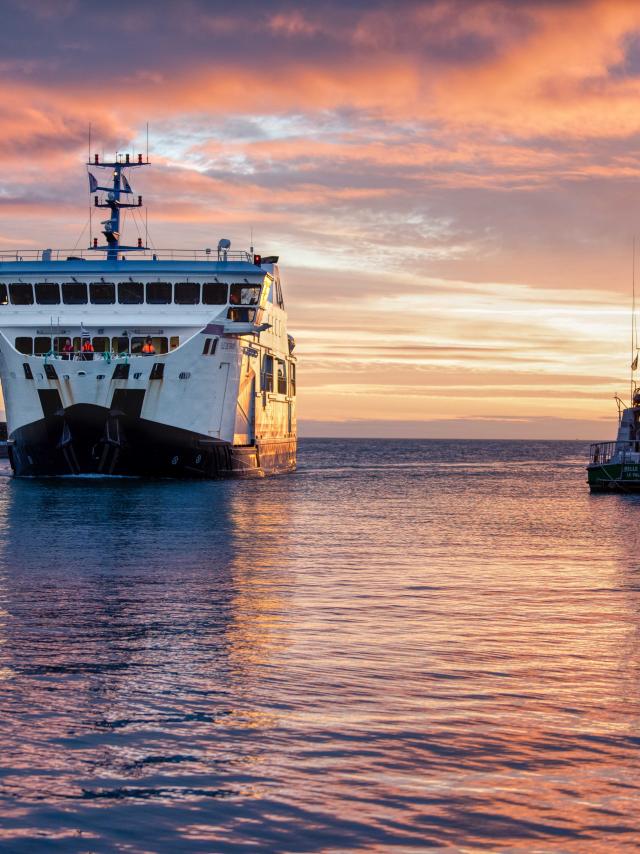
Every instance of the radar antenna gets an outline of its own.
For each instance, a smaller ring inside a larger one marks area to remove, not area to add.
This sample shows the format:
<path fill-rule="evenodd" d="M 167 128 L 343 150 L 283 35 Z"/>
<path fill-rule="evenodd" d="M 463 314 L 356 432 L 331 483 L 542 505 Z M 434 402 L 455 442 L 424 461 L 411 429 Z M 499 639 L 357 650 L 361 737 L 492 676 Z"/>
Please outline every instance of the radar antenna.
<path fill-rule="evenodd" d="M 98 154 L 94 154 L 93 162 L 89 159 L 87 167 L 112 169 L 112 186 L 101 185 L 97 178 L 89 170 L 90 193 L 94 194 L 94 207 L 110 209 L 110 216 L 102 222 L 106 244 L 98 246 L 98 239 L 94 238 L 90 249 L 107 253 L 106 260 L 117 260 L 119 252 L 144 251 L 148 248 L 139 237 L 137 246 L 121 244 L 121 211 L 128 208 L 142 208 L 142 196 L 138 194 L 137 201 L 122 201 L 121 196 L 133 197 L 134 193 L 123 170 L 149 165 L 148 155 L 145 162 L 142 154 L 138 154 L 136 160 L 132 161 L 129 154 L 116 154 L 114 161 L 101 160 Z"/>

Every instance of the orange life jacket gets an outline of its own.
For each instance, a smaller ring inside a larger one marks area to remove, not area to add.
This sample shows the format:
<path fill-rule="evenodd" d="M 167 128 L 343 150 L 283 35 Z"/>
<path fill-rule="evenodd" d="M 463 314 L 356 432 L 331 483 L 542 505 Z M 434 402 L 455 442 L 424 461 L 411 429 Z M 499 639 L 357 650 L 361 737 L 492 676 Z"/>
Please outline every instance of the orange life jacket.
<path fill-rule="evenodd" d="M 150 342 L 145 342 L 145 343 L 142 348 L 142 352 L 145 353 L 153 354 L 155 353 L 155 349 L 152 343 Z"/>
<path fill-rule="evenodd" d="M 87 340 L 83 343 L 82 348 L 83 352 L 94 352 L 94 348 L 91 342 L 92 341 Z"/>

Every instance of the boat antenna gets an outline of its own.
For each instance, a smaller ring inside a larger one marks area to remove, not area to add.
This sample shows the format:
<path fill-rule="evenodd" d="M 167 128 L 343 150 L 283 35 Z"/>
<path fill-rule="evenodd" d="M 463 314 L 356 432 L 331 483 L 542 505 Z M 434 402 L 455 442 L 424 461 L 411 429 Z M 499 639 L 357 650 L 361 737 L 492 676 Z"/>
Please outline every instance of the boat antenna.
<path fill-rule="evenodd" d="M 638 366 L 638 359 L 635 351 L 636 347 L 635 314 L 635 273 L 636 263 L 635 259 L 636 253 L 636 239 L 634 234 L 632 245 L 632 302 L 631 325 L 631 362 L 630 385 L 630 403 L 633 407 L 634 383 L 634 373 Z"/>

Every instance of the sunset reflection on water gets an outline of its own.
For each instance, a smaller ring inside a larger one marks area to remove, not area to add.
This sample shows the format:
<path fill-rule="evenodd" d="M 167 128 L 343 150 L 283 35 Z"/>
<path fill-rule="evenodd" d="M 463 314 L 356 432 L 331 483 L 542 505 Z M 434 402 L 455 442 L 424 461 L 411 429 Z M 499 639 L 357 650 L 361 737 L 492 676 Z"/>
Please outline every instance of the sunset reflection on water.
<path fill-rule="evenodd" d="M 416 850 L 430 845 L 520 850 L 602 851 L 640 843 L 634 815 L 638 799 L 640 568 L 639 498 L 588 495 L 584 482 L 582 446 L 568 443 L 305 442 L 296 475 L 259 482 L 191 484 L 130 481 L 0 482 L 0 721 L 2 821 L 0 839 L 9 850 L 25 850 L 42 838 L 64 850 L 234 851 L 249 846 L 277 850 Z"/>

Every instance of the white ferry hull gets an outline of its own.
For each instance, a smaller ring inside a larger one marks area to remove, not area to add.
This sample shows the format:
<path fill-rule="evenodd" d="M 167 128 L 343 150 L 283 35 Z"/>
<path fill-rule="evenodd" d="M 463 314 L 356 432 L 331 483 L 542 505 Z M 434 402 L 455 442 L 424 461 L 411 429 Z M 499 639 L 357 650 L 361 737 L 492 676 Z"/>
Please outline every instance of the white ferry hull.
<path fill-rule="evenodd" d="M 47 360 L 18 353 L 4 334 L 0 334 L 0 370 L 7 414 L 9 458 L 15 475 L 25 477 L 89 474 L 185 478 L 253 477 L 292 471 L 296 464 L 295 414 L 291 421 L 292 403 L 285 395 L 265 395 L 256 389 L 260 358 L 260 346 L 223 332 L 223 328 L 207 326 L 171 354 L 159 356 L 64 361 L 60 358 Z M 218 346 L 202 348 L 207 338 Z M 202 349 L 215 350 L 215 355 L 204 354 Z"/>

